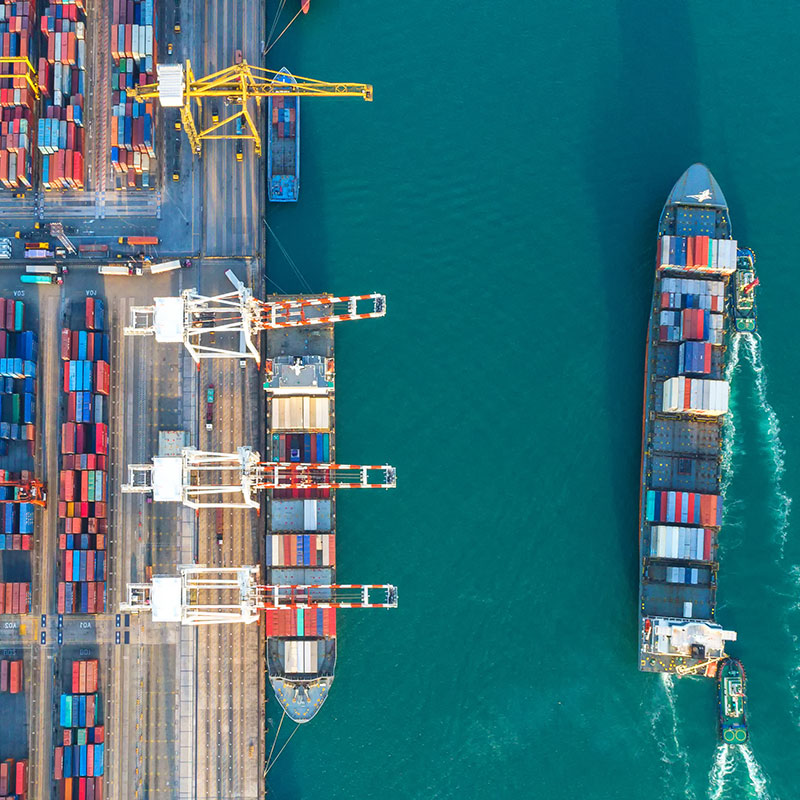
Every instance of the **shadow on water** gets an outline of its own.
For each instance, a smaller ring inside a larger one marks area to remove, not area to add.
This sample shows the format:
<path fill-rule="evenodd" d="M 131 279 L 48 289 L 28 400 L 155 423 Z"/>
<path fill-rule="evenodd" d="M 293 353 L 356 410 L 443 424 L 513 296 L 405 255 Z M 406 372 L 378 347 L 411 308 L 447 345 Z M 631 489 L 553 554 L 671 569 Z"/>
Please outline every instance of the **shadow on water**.
<path fill-rule="evenodd" d="M 623 624 L 631 626 L 625 663 L 635 660 L 635 606 L 638 555 L 636 539 L 641 438 L 642 384 L 645 339 L 654 266 L 656 225 L 662 204 L 674 182 L 691 163 L 701 159 L 694 37 L 685 1 L 659 6 L 621 0 L 617 4 L 619 59 L 598 95 L 593 134 L 586 171 L 600 235 L 601 251 L 597 255 L 603 275 L 609 348 L 605 384 L 605 404 L 615 412 L 609 443 L 619 468 L 614 470 L 612 489 L 618 516 L 621 556 L 630 581 L 625 590 L 631 595 L 630 616 Z"/>

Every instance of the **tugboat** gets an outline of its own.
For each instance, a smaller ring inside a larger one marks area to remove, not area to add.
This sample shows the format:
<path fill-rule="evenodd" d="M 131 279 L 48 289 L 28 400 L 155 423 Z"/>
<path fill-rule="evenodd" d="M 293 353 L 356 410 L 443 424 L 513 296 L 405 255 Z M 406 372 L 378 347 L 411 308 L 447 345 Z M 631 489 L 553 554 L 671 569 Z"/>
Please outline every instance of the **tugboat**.
<path fill-rule="evenodd" d="M 760 283 L 755 271 L 755 255 L 752 249 L 746 248 L 737 250 L 737 265 L 731 311 L 735 332 L 742 333 L 755 333 L 757 324 L 755 289 Z"/>
<path fill-rule="evenodd" d="M 748 739 L 748 731 L 746 715 L 746 678 L 744 669 L 739 661 L 730 657 L 720 662 L 717 673 L 718 689 L 718 707 L 720 730 L 720 736 L 725 743 L 734 744 L 744 744 Z"/>

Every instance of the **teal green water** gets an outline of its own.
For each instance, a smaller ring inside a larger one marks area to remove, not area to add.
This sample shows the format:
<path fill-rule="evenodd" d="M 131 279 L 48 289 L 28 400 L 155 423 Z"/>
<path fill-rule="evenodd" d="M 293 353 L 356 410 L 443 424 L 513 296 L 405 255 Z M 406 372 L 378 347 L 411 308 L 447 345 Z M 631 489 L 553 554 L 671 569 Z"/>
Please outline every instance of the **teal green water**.
<path fill-rule="evenodd" d="M 390 311 L 384 320 L 342 326 L 338 334 L 337 443 L 343 461 L 396 464 L 399 488 L 390 493 L 339 493 L 339 579 L 398 584 L 398 611 L 341 613 L 339 662 L 332 694 L 315 721 L 300 729 L 268 777 L 275 798 L 683 798 L 798 797 L 800 739 L 800 531 L 796 510 L 784 511 L 800 480 L 800 420 L 795 413 L 797 275 L 796 240 L 800 179 L 795 42 L 800 10 L 795 4 L 587 2 L 533 5 L 517 1 L 367 3 L 312 0 L 312 9 L 271 52 L 271 65 L 319 78 L 372 82 L 376 100 L 304 100 L 302 115 L 302 190 L 298 207 L 269 208 L 270 222 L 314 290 L 386 292 Z M 637 513 L 644 339 L 658 214 L 672 183 L 697 159 L 708 163 L 729 198 L 736 236 L 755 248 L 761 273 L 759 371 L 742 344 L 733 393 L 735 433 L 722 542 L 719 620 L 740 633 L 734 651 L 748 668 L 752 748 L 726 756 L 717 746 L 712 682 L 689 680 L 671 685 L 636 670 Z M 279 289 L 297 292 L 302 284 L 273 245 L 268 268 Z"/>

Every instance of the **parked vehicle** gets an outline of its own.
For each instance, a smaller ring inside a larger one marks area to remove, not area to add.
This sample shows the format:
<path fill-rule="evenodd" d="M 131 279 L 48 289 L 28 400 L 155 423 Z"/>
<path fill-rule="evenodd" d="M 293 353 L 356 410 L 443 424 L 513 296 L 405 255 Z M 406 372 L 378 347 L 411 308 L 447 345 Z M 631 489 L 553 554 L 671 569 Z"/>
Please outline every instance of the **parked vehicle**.
<path fill-rule="evenodd" d="M 206 406 L 206 429 L 210 431 L 213 429 L 213 416 L 215 397 L 215 388 L 213 383 L 207 387 Z"/>

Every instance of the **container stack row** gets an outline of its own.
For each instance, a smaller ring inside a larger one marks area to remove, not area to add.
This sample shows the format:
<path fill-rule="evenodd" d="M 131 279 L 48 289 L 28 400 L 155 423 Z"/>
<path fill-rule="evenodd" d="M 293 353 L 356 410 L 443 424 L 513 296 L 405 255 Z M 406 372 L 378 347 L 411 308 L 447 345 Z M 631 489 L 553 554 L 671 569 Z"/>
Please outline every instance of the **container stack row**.
<path fill-rule="evenodd" d="M 38 337 L 35 331 L 23 329 L 25 316 L 23 302 L 0 297 L 0 455 L 7 455 L 9 441 L 27 441 L 30 455 L 34 448 L 36 403 L 35 399 L 38 356 Z"/>
<path fill-rule="evenodd" d="M 30 610 L 30 595 L 31 587 L 30 583 L 24 582 L 7 582 L 5 583 L 0 583 L 0 614 L 27 614 Z"/>
<path fill-rule="evenodd" d="M 31 188 L 32 183 L 32 158 L 35 130 L 35 101 L 32 90 L 26 79 L 27 65 L 23 63 L 2 63 L 0 67 L 0 74 L 15 77 L 0 81 L 0 184 L 9 189 Z M 36 3 L 27 1 L 9 2 L 5 0 L 0 7 L 0 57 L 31 57 L 32 35 L 36 27 Z"/>
<path fill-rule="evenodd" d="M 108 461 L 108 396 L 110 389 L 109 341 L 104 331 L 105 317 L 103 300 L 91 297 L 79 306 L 84 330 L 62 329 L 61 356 L 63 364 L 66 420 L 61 427 L 61 469 L 59 475 L 58 515 L 64 527 L 59 531 L 58 582 L 57 602 L 59 613 L 101 613 L 105 611 L 106 593 L 106 562 Z"/>
<path fill-rule="evenodd" d="M 708 416 L 720 416 L 727 413 L 729 405 L 729 385 L 727 381 L 682 377 L 668 378 L 663 384 L 662 408 L 664 412 L 700 414 Z"/>
<path fill-rule="evenodd" d="M 0 692 L 6 693 L 17 694 L 24 691 L 23 680 L 23 662 L 21 659 L 15 660 L 4 660 L 0 660 Z"/>
<path fill-rule="evenodd" d="M 722 496 L 689 492 L 648 490 L 646 496 L 646 518 L 648 522 L 671 523 L 681 525 L 692 525 L 718 527 L 722 524 L 723 503 Z"/>
<path fill-rule="evenodd" d="M 275 96 L 272 99 L 272 123 L 278 138 L 294 138 L 296 135 L 296 99 L 293 97 Z"/>
<path fill-rule="evenodd" d="M 2 532 L 0 532 L 0 551 L 28 551 L 32 550 L 35 519 L 34 507 L 31 503 L 5 503 L 0 506 L 0 515 L 2 519 Z M 14 487 L 1 487 L 0 492 L 6 496 L 4 499 L 11 499 L 11 495 L 19 491 Z M 8 480 L 12 476 L 4 470 L 0 470 L 4 480 Z"/>
<path fill-rule="evenodd" d="M 0 763 L 0 798 L 27 798 L 28 763 L 26 759 L 18 760 L 12 759 L 6 759 Z"/>
<path fill-rule="evenodd" d="M 329 463 L 330 443 L 329 433 L 274 433 L 273 438 L 273 454 L 278 461 L 297 463 Z M 274 499 L 322 499 L 330 497 L 330 489 L 293 488 L 273 490 Z M 288 398 L 297 401 L 305 398 Z"/>
<path fill-rule="evenodd" d="M 273 609 L 265 611 L 266 619 L 266 637 L 311 636 L 336 636 L 336 608 L 315 608 L 313 609 Z"/>
<path fill-rule="evenodd" d="M 661 309 L 680 310 L 686 308 L 698 308 L 720 313 L 724 312 L 724 299 L 725 285 L 723 281 L 692 279 L 666 277 L 661 280 Z"/>
<path fill-rule="evenodd" d="M 38 122 L 37 141 L 42 160 L 42 184 L 45 189 L 84 189 L 84 105 L 86 74 L 86 20 L 84 0 L 74 0 L 68 3 L 58 1 L 47 4 L 41 20 L 41 30 L 46 39 L 45 51 L 39 61 L 39 84 L 43 98 L 43 108 Z"/>
<path fill-rule="evenodd" d="M 309 534 L 280 534 L 268 536 L 266 557 L 268 566 L 297 566 L 326 567 L 335 565 L 336 561 L 335 542 L 335 535 L 331 534 L 313 533 Z"/>
<path fill-rule="evenodd" d="M 707 236 L 684 237 L 664 235 L 659 239 L 657 256 L 660 269 L 666 269 L 707 272 L 728 275 L 735 271 L 737 260 L 737 241 L 730 239 L 712 239 Z"/>
<path fill-rule="evenodd" d="M 651 557 L 701 561 L 711 561 L 714 541 L 714 531 L 708 528 L 697 528 L 655 525 L 651 530 L 650 553 Z"/>
<path fill-rule="evenodd" d="M 60 694 L 59 720 L 62 731 L 55 740 L 62 742 L 55 747 L 53 776 L 57 783 L 59 800 L 103 800 L 104 750 L 105 735 L 100 697 L 98 693 L 98 660 L 74 661 L 71 670 L 71 693 Z"/>
<path fill-rule="evenodd" d="M 123 177 L 123 182 L 128 188 L 145 189 L 155 185 L 155 120 L 153 103 L 130 100 L 129 93 L 131 88 L 156 82 L 155 68 L 157 51 L 155 36 L 154 0 L 113 0 L 111 34 L 112 74 L 112 116 L 110 130 L 110 158 L 113 169 Z"/>

